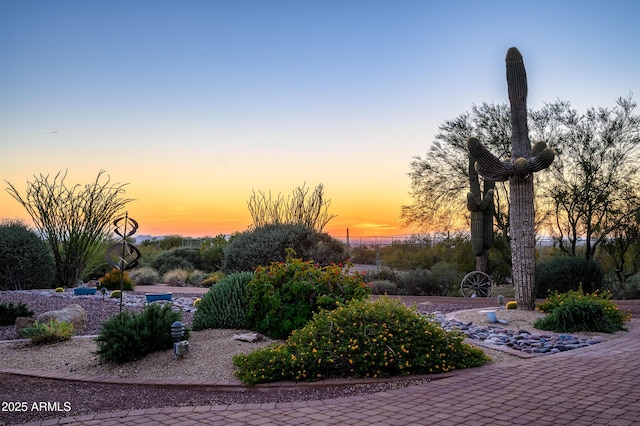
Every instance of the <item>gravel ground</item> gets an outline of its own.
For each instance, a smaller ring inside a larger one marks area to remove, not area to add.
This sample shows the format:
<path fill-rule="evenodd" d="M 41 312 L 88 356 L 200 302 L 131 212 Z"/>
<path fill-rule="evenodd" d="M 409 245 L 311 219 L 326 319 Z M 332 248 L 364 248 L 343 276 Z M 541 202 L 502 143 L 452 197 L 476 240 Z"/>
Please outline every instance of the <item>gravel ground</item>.
<path fill-rule="evenodd" d="M 367 394 L 415 384 L 420 381 L 403 381 L 357 385 L 348 385 L 299 390 L 282 390 L 231 392 L 223 392 L 204 387 L 187 389 L 74 382 L 0 374 L 0 402 L 26 402 L 29 407 L 38 402 L 59 402 L 62 411 L 56 412 L 29 409 L 21 412 L 0 412 L 0 425 L 13 424 L 94 413 L 122 410 L 172 406 L 268 403 L 324 399 Z M 127 377 L 154 377 L 228 379 L 232 373 L 231 353 L 252 351 L 256 346 L 230 339 L 231 330 L 206 331 L 191 338 L 192 349 L 187 363 L 176 362 L 169 352 L 152 354 L 155 363 L 142 361 L 122 366 L 99 365 L 90 354 L 96 343 L 91 339 L 77 339 L 43 348 L 30 348 L 24 343 L 4 344 L 0 358 L 3 367 L 25 368 L 43 370 L 67 371 L 86 374 Z M 26 303 L 36 314 L 62 308 L 71 303 L 80 303 L 88 313 L 88 327 L 80 334 L 93 335 L 100 333 L 100 324 L 120 310 L 116 303 L 88 298 L 67 299 L 15 292 L 1 292 L 0 302 Z M 420 305 L 421 311 L 446 313 L 486 306 L 487 300 L 461 299 L 451 303 Z M 16 338 L 13 326 L 0 327 L 0 340 Z M 186 314 L 184 320 L 191 325 L 192 314 Z M 158 365 L 176 370 L 159 370 Z M 32 351 L 32 356 L 25 356 L 25 351 Z M 491 351 L 490 355 L 501 355 L 496 351 Z"/>

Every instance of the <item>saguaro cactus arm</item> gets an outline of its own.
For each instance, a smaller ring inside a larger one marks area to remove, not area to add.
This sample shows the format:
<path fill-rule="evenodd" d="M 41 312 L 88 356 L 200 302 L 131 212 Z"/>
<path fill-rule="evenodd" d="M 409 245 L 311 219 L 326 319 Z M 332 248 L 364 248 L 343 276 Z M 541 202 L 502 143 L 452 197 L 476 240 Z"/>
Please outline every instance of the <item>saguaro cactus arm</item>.
<path fill-rule="evenodd" d="M 514 166 L 508 162 L 502 161 L 495 156 L 486 149 L 476 137 L 468 138 L 467 145 L 470 155 L 476 159 L 476 169 L 479 174 L 488 179 L 494 181 L 507 181 L 514 172 Z"/>

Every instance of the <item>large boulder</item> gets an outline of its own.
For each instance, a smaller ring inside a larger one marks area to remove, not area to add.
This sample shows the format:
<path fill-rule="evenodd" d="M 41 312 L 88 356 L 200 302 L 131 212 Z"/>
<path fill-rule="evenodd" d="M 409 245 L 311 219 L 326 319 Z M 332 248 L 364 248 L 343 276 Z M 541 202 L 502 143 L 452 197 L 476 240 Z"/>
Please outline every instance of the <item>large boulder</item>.
<path fill-rule="evenodd" d="M 85 329 L 87 324 L 87 314 L 83 307 L 77 304 L 71 304 L 60 310 L 51 311 L 45 312 L 37 316 L 36 320 L 40 323 L 48 323 L 52 318 L 60 322 L 67 322 L 72 324 L 75 332 L 77 332 Z"/>

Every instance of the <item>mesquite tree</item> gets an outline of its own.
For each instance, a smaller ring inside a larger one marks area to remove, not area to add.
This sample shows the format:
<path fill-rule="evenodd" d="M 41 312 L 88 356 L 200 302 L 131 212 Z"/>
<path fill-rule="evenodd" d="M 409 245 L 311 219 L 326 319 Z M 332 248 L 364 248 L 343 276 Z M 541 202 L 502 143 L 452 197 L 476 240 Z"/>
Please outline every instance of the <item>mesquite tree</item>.
<path fill-rule="evenodd" d="M 100 182 L 104 171 L 100 171 L 95 181 L 91 184 L 68 187 L 65 182 L 66 174 L 57 173 L 51 181 L 48 175 L 35 176 L 34 181 L 28 183 L 25 196 L 21 196 L 18 190 L 9 182 L 7 192 L 27 210 L 40 234 L 47 242 L 54 256 L 56 282 L 58 286 L 73 287 L 104 260 L 105 245 L 111 234 L 110 226 L 113 218 L 131 199 L 120 198 L 120 194 L 124 192 L 124 184 L 111 184 L 108 175 L 105 182 Z"/>
<path fill-rule="evenodd" d="M 487 179 L 498 181 L 509 181 L 510 191 L 510 214 L 512 261 L 512 277 L 519 309 L 530 310 L 535 309 L 535 242 L 534 219 L 534 196 L 533 173 L 549 167 L 554 159 L 554 151 L 541 141 L 532 147 L 529 138 L 526 101 L 527 89 L 526 72 L 522 56 L 516 48 L 509 48 L 506 58 L 506 72 L 511 113 L 512 134 L 511 139 L 512 149 L 510 161 L 502 161 L 485 149 L 477 138 L 470 138 L 467 143 L 470 154 L 475 158 L 478 172 Z"/>

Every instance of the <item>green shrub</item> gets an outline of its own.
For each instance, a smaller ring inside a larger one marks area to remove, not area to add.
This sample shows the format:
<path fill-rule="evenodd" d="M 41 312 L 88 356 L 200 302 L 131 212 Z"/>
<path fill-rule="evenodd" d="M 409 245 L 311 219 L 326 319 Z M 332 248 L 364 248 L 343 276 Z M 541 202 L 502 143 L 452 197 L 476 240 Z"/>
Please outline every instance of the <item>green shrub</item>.
<path fill-rule="evenodd" d="M 601 289 L 603 277 L 600 267 L 597 262 L 578 256 L 560 256 L 545 262 L 541 262 L 536 265 L 536 270 L 535 274 L 536 282 L 536 298 L 543 298 L 555 292 L 566 292 L 572 290 L 577 290 L 581 287 L 588 292 L 592 292 Z"/>
<path fill-rule="evenodd" d="M 156 284 L 160 282 L 161 278 L 160 274 L 153 267 L 147 266 L 136 268 L 128 271 L 129 277 L 136 285 L 151 285 Z"/>
<path fill-rule="evenodd" d="M 383 294 L 393 295 L 397 294 L 398 286 L 394 283 L 390 281 L 386 280 L 376 280 L 369 283 L 368 285 L 372 294 L 377 295 L 385 295 Z"/>
<path fill-rule="evenodd" d="M 150 353 L 161 350 L 171 349 L 174 341 L 171 335 L 171 325 L 176 321 L 182 321 L 182 313 L 172 311 L 172 304 L 164 304 L 150 303 L 139 313 L 132 313 L 125 311 L 113 316 L 106 322 L 102 324 L 102 329 L 97 339 L 98 348 L 96 353 L 103 362 L 125 363 L 142 358 Z M 189 333 L 188 328 L 185 332 L 184 339 L 188 339 Z"/>
<path fill-rule="evenodd" d="M 16 318 L 21 317 L 30 317 L 34 315 L 33 311 L 29 309 L 27 305 L 23 303 L 18 303 L 18 305 L 15 305 L 11 302 L 2 302 L 0 305 L 0 326 L 14 325 Z"/>
<path fill-rule="evenodd" d="M 322 308 L 327 309 L 334 309 L 337 303 L 353 299 L 362 299 L 368 295 L 369 290 L 359 274 L 346 272 L 341 265 L 331 265 L 323 267 L 316 266 L 311 262 L 289 257 L 284 262 L 258 267 L 254 273 L 254 277 L 248 284 L 248 309 L 247 318 L 249 326 L 274 339 L 285 338 L 292 331 L 305 325 L 316 311 Z"/>
<path fill-rule="evenodd" d="M 232 273 L 213 286 L 202 297 L 193 318 L 193 326 L 194 330 L 199 330 L 209 328 L 219 328 L 240 329 L 247 328 L 247 285 L 253 277 L 253 274 L 249 272 Z"/>
<path fill-rule="evenodd" d="M 228 273 L 242 271 L 252 271 L 258 266 L 265 266 L 275 262 L 283 262 L 287 259 L 286 249 L 292 249 L 304 260 L 312 260 L 321 265 L 344 262 L 347 258 L 347 253 L 343 244 L 324 233 L 319 233 L 302 225 L 266 225 L 234 236 L 225 250 L 225 258 L 223 270 Z"/>
<path fill-rule="evenodd" d="M 176 286 L 183 286 L 185 285 L 189 275 L 189 271 L 182 269 L 175 269 L 165 272 L 162 276 L 161 282 L 165 284 Z"/>
<path fill-rule="evenodd" d="M 66 322 L 60 322 L 54 319 L 50 319 L 49 323 L 42 323 L 36 322 L 30 326 L 23 328 L 20 336 L 31 339 L 32 344 L 36 345 L 40 345 L 54 343 L 62 341 L 69 340 L 73 334 L 73 324 Z"/>
<path fill-rule="evenodd" d="M 119 290 L 113 290 L 110 294 L 109 298 L 120 298 L 121 296 L 121 291 Z"/>
<path fill-rule="evenodd" d="M 55 264 L 48 246 L 38 235 L 21 222 L 14 220 L 0 222 L 0 265 L 2 265 L 2 272 L 0 276 L 0 290 L 27 290 L 37 288 L 52 288 L 56 286 L 55 277 Z"/>
<path fill-rule="evenodd" d="M 534 323 L 534 327 L 545 330 L 549 330 L 557 332 L 573 332 L 586 331 L 612 333 L 624 329 L 624 324 L 630 320 L 631 314 L 620 311 L 611 297 L 611 292 L 595 292 L 591 294 L 584 294 L 581 288 L 579 290 L 562 293 L 555 293 L 538 306 L 539 310 L 548 314 Z"/>
<path fill-rule="evenodd" d="M 444 331 L 437 323 L 396 301 L 385 297 L 375 301 L 365 300 L 353 300 L 332 311 L 322 310 L 303 328 L 294 331 L 284 344 L 271 345 L 248 354 L 234 356 L 234 363 L 239 369 L 236 373 L 239 379 L 247 384 L 253 384 L 283 380 L 312 381 L 335 377 L 386 377 L 413 374 L 440 373 L 456 369 L 481 365 L 489 360 L 482 350 L 465 343 L 463 335 Z"/>

